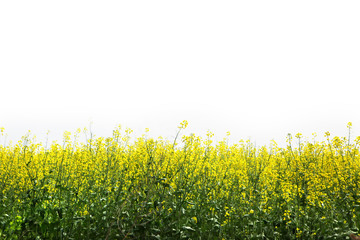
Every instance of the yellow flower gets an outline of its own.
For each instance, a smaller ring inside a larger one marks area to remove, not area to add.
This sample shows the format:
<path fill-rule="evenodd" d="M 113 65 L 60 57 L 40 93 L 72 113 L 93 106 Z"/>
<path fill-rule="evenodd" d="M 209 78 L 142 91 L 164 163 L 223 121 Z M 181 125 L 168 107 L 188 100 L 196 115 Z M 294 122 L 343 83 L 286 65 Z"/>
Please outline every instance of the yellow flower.
<path fill-rule="evenodd" d="M 181 129 L 185 129 L 188 125 L 188 121 L 184 120 L 179 124 L 181 125 L 177 128 Z"/>

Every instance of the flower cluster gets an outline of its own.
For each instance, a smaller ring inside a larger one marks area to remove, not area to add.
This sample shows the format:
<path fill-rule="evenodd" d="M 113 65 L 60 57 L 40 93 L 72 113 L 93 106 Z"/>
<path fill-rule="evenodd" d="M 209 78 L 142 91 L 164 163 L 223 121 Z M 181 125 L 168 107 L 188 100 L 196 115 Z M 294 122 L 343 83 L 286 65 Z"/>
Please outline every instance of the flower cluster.
<path fill-rule="evenodd" d="M 360 216 L 356 210 L 360 202 L 359 187 L 360 173 L 359 137 L 353 142 L 346 138 L 335 137 L 331 139 L 329 132 L 325 134 L 327 141 L 319 142 L 302 142 L 302 134 L 296 134 L 297 147 L 293 147 L 293 141 L 290 134 L 287 148 L 281 148 L 273 141 L 271 148 L 264 147 L 256 148 L 248 141 L 241 141 L 237 144 L 229 145 L 227 139 L 214 144 L 212 140 L 213 134 L 209 131 L 205 139 L 195 135 L 183 136 L 181 147 L 162 138 L 154 139 L 144 135 L 130 144 L 131 129 L 126 129 L 123 134 L 120 127 L 114 130 L 112 138 L 88 138 L 86 143 L 76 142 L 77 134 L 65 133 L 63 144 L 54 143 L 48 148 L 27 136 L 13 146 L 0 146 L 0 200 L 1 206 L 12 206 L 11 210 L 0 206 L 0 219 L 6 223 L 0 231 L 0 235 L 9 238 L 22 234 L 30 239 L 40 236 L 45 239 L 59 237 L 42 230 L 46 226 L 66 232 L 67 236 L 83 239 L 90 232 L 95 219 L 99 225 L 103 220 L 105 226 L 95 231 L 124 238 L 146 238 L 149 231 L 155 236 L 186 237 L 206 236 L 210 238 L 235 238 L 239 236 L 267 236 L 271 239 L 291 236 L 309 239 L 327 234 L 334 220 L 344 229 L 349 229 L 359 223 Z M 179 127 L 179 132 L 189 124 L 184 120 Z M 143 228 L 146 233 L 139 232 Z M 41 221 L 35 217 L 41 216 Z"/>

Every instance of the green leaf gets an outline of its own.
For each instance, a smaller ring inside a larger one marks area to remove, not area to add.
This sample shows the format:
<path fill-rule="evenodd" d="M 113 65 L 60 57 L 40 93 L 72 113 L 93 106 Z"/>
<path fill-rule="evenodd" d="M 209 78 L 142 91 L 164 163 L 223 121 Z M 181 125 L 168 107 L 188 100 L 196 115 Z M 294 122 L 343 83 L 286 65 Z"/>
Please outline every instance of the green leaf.
<path fill-rule="evenodd" d="M 188 226 L 183 226 L 182 229 L 190 231 L 195 232 L 196 230 Z"/>

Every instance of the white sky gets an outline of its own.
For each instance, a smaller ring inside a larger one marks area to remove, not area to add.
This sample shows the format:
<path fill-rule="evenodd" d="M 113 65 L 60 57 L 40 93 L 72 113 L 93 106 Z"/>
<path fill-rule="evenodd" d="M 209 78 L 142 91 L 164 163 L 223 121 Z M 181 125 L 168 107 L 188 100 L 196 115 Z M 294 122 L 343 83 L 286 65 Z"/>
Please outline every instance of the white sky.
<path fill-rule="evenodd" d="M 230 131 L 232 142 L 249 138 L 258 145 L 268 144 L 272 138 L 281 143 L 285 142 L 287 134 L 301 132 L 310 138 L 312 132 L 317 132 L 320 140 L 326 130 L 335 135 L 344 136 L 347 132 L 346 125 L 350 120 L 354 124 L 353 135 L 360 135 L 360 103 L 359 99 L 360 63 L 360 1 L 317 1 L 312 0 L 290 1 L 198 1 L 194 0 L 170 1 L 80 1 L 72 0 L 50 1 L 13 1 L 0 1 L 0 126 L 5 127 L 9 139 L 17 139 L 30 129 L 41 140 L 49 129 L 51 138 L 62 140 L 62 131 L 88 127 L 93 120 L 93 132 L 98 136 L 111 136 L 112 131 L 118 124 L 135 130 L 134 136 L 141 136 L 147 126 L 153 136 L 162 136 L 171 140 L 175 137 L 178 124 L 185 119 L 190 122 L 185 134 L 194 133 L 203 137 L 208 129 L 215 133 L 216 138 L 221 139 Z"/>

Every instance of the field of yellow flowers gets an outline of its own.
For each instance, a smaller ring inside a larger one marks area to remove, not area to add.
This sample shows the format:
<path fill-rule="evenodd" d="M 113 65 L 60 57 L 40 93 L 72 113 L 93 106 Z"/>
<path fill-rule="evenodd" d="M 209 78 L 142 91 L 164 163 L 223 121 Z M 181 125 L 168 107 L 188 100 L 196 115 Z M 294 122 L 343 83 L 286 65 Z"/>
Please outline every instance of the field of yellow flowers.
<path fill-rule="evenodd" d="M 196 239 L 343 239 L 351 232 L 358 232 L 360 225 L 360 157 L 359 152 L 360 136 L 355 139 L 332 137 L 326 132 L 324 141 L 305 141 L 299 133 L 293 138 L 289 134 L 287 148 L 279 148 L 274 141 L 270 147 L 256 147 L 249 141 L 241 141 L 237 144 L 228 145 L 226 139 L 215 144 L 212 140 L 212 135 L 209 131 L 205 139 L 194 135 L 180 137 L 180 131 L 188 126 L 186 120 L 180 124 L 178 134 L 173 142 L 149 138 L 145 135 L 130 142 L 131 130 L 122 131 L 120 127 L 115 129 L 111 138 L 90 137 L 85 144 L 75 141 L 80 131 L 73 134 L 65 133 L 61 145 L 55 142 L 48 147 L 34 141 L 27 135 L 18 143 L 7 146 L 0 145 L 0 239 Z M 351 126 L 349 122 L 348 127 L 350 133 Z"/>

